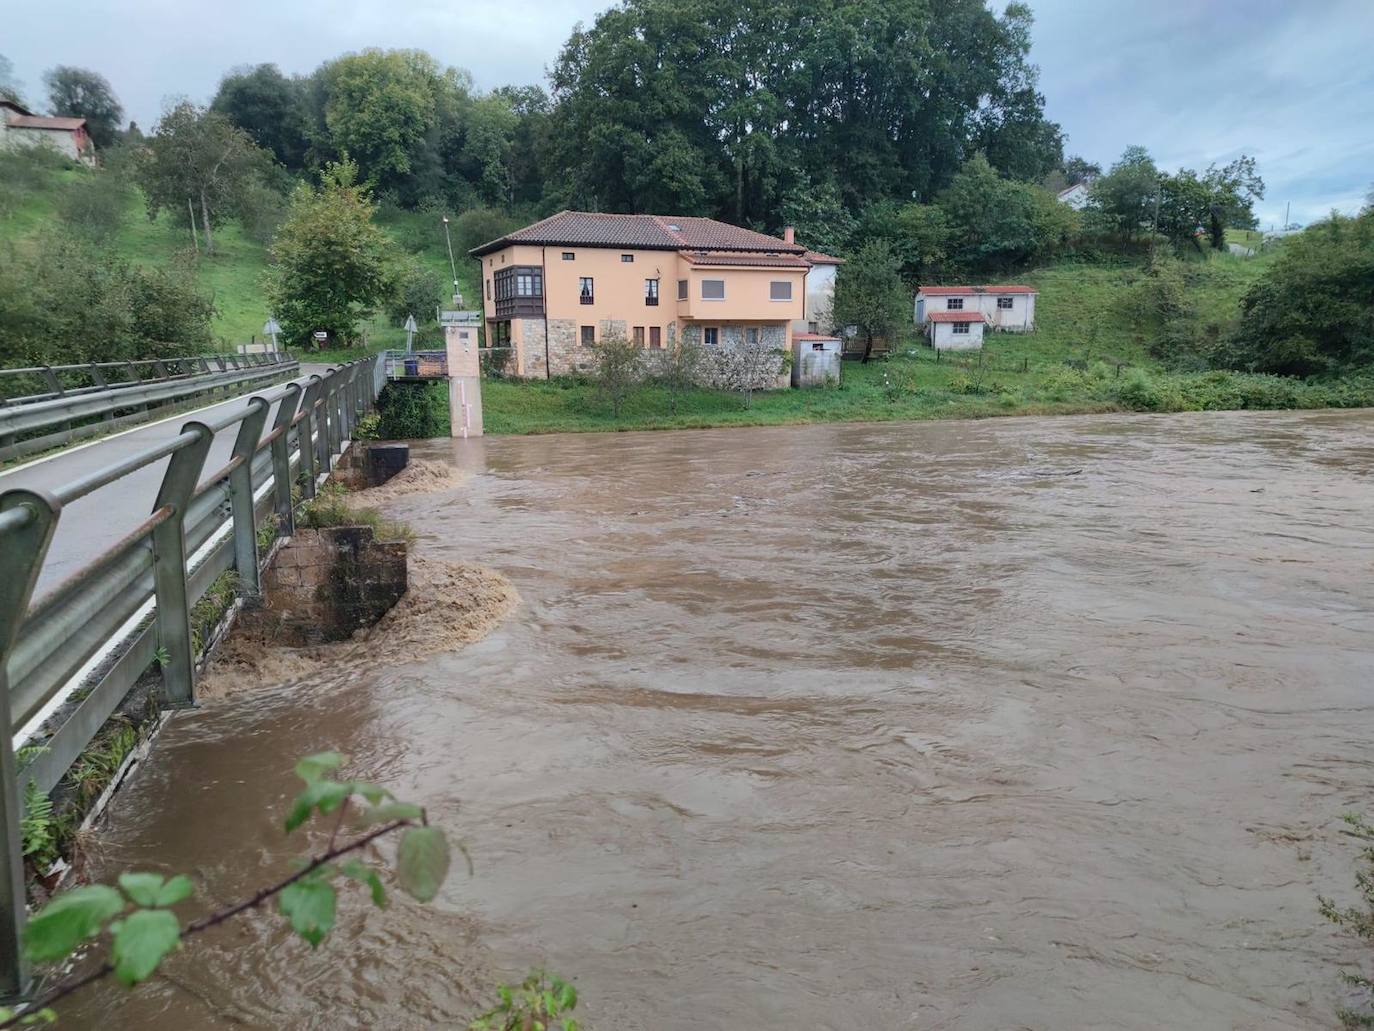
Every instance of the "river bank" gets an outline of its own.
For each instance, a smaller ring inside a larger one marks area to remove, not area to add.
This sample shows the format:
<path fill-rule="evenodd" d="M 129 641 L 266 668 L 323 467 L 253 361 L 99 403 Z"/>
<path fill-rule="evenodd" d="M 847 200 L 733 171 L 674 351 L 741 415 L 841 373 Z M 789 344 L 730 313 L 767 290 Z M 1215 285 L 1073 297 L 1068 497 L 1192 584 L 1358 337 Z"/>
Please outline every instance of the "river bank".
<path fill-rule="evenodd" d="M 100 831 L 104 869 L 194 870 L 206 898 L 239 897 L 295 851 L 279 832 L 299 754 L 334 747 L 352 756 L 349 774 L 394 786 L 470 847 L 476 875 L 451 879 L 434 908 L 343 903 L 338 934 L 314 953 L 284 932 L 276 915 L 257 914 L 173 957 L 171 976 L 132 994 L 104 984 L 63 1016 L 74 1027 L 459 1027 L 491 983 L 543 965 L 577 981 L 587 1024 L 610 1031 L 820 1027 L 1331 1027 L 1341 992 L 1337 969 L 1359 953 L 1320 919 L 1315 895 L 1353 898 L 1353 852 L 1340 833 L 1340 815 L 1374 798 L 1368 557 L 1374 553 L 1374 414 L 1322 412 L 999 420 L 446 440 L 415 444 L 415 455 L 471 474 L 460 492 L 398 497 L 385 511 L 413 526 L 421 555 L 500 569 L 523 599 L 513 617 L 464 651 L 369 666 L 331 665 L 299 681 L 176 715 Z"/>

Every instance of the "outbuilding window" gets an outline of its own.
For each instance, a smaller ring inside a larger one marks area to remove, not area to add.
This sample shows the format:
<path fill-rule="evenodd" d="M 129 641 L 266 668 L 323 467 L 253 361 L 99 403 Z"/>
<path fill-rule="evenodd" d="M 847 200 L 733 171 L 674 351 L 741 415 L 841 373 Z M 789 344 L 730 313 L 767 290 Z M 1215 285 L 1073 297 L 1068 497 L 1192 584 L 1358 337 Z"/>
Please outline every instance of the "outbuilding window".
<path fill-rule="evenodd" d="M 717 279 L 703 279 L 701 283 L 701 296 L 703 300 L 721 300 L 725 299 L 725 281 Z"/>
<path fill-rule="evenodd" d="M 970 331 L 970 323 L 966 322 L 956 322 L 952 324 L 952 332 L 956 335 L 967 335 Z"/>
<path fill-rule="evenodd" d="M 1009 310 L 1013 308 L 1013 297 L 999 297 L 997 301 L 997 308 L 1005 310 Z"/>
<path fill-rule="evenodd" d="M 775 301 L 790 301 L 792 298 L 792 283 L 789 281 L 770 281 L 770 300 Z"/>
<path fill-rule="evenodd" d="M 951 297 L 947 299 L 947 310 L 962 310 L 964 305 L 964 301 L 962 297 Z"/>

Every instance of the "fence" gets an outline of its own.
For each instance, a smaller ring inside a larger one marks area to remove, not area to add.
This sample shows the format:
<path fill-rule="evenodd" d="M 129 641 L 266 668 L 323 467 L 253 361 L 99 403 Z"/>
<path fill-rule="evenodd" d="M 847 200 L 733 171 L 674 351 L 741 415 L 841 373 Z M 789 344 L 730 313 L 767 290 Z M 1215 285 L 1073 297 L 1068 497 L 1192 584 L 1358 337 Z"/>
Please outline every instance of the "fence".
<path fill-rule="evenodd" d="M 384 354 L 387 378 L 391 380 L 429 380 L 446 378 L 448 374 L 447 363 L 447 350 L 436 350 L 414 351 L 388 350 Z"/>
<path fill-rule="evenodd" d="M 244 356 L 214 356 L 0 370 L 0 393 L 34 389 L 38 391 L 0 400 L 0 461 L 39 451 L 150 418 L 155 407 L 205 395 L 249 390 L 298 371 L 297 361 L 281 353 Z M 88 381 L 72 385 L 74 379 Z"/>
<path fill-rule="evenodd" d="M 19 833 L 23 786 L 32 781 L 45 793 L 54 787 L 145 671 L 155 662 L 161 667 L 161 703 L 172 708 L 194 703 L 194 660 L 190 608 L 223 571 L 236 570 L 242 594 L 255 595 L 259 588 L 258 528 L 266 517 L 274 517 L 281 535 L 293 532 L 292 486 L 297 483 L 308 498 L 348 439 L 359 416 L 371 408 L 386 379 L 380 359 L 369 358 L 251 397 L 243 410 L 212 422 L 187 421 L 178 436 L 50 493 L 20 489 L 0 493 L 0 743 L 0 810 L 5 840 L 0 841 L 0 993 L 21 991 L 26 980 L 18 946 L 25 908 L 23 861 Z M 30 608 L 33 591 L 64 505 L 117 483 L 137 469 L 170 458 L 145 522 Z M 68 700 L 47 722 L 37 755 L 20 771 L 8 742 L 63 694 Z M 222 468 L 205 475 L 204 464 L 216 434 L 236 427 L 231 458 Z M 276 404 L 271 427 L 265 424 Z"/>

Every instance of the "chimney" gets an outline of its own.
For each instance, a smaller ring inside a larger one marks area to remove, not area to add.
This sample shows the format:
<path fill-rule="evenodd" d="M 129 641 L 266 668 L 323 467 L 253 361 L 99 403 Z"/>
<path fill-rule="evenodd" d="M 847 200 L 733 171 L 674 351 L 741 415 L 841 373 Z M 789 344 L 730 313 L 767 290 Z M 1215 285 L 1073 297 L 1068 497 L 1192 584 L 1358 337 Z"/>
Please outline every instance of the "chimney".
<path fill-rule="evenodd" d="M 789 225 L 783 229 L 783 238 L 784 242 L 790 245 L 795 243 L 795 230 L 793 226 Z"/>

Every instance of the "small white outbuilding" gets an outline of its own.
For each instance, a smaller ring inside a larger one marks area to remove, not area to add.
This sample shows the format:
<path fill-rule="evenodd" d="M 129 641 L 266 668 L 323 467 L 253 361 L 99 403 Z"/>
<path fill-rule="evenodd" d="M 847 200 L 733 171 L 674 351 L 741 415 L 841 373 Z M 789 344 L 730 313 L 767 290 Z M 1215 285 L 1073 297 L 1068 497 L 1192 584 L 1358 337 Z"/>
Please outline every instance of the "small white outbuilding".
<path fill-rule="evenodd" d="M 927 331 L 931 344 L 936 350 L 969 350 L 982 348 L 984 330 L 987 324 L 986 317 L 976 310 L 958 311 L 937 311 L 929 314 L 926 321 Z"/>
<path fill-rule="evenodd" d="M 920 286 L 915 299 L 915 323 L 923 327 L 932 314 L 947 311 L 981 314 L 994 330 L 1006 332 L 1029 332 L 1034 330 L 1037 291 L 1028 286 L 1017 284 L 996 285 Z"/>

